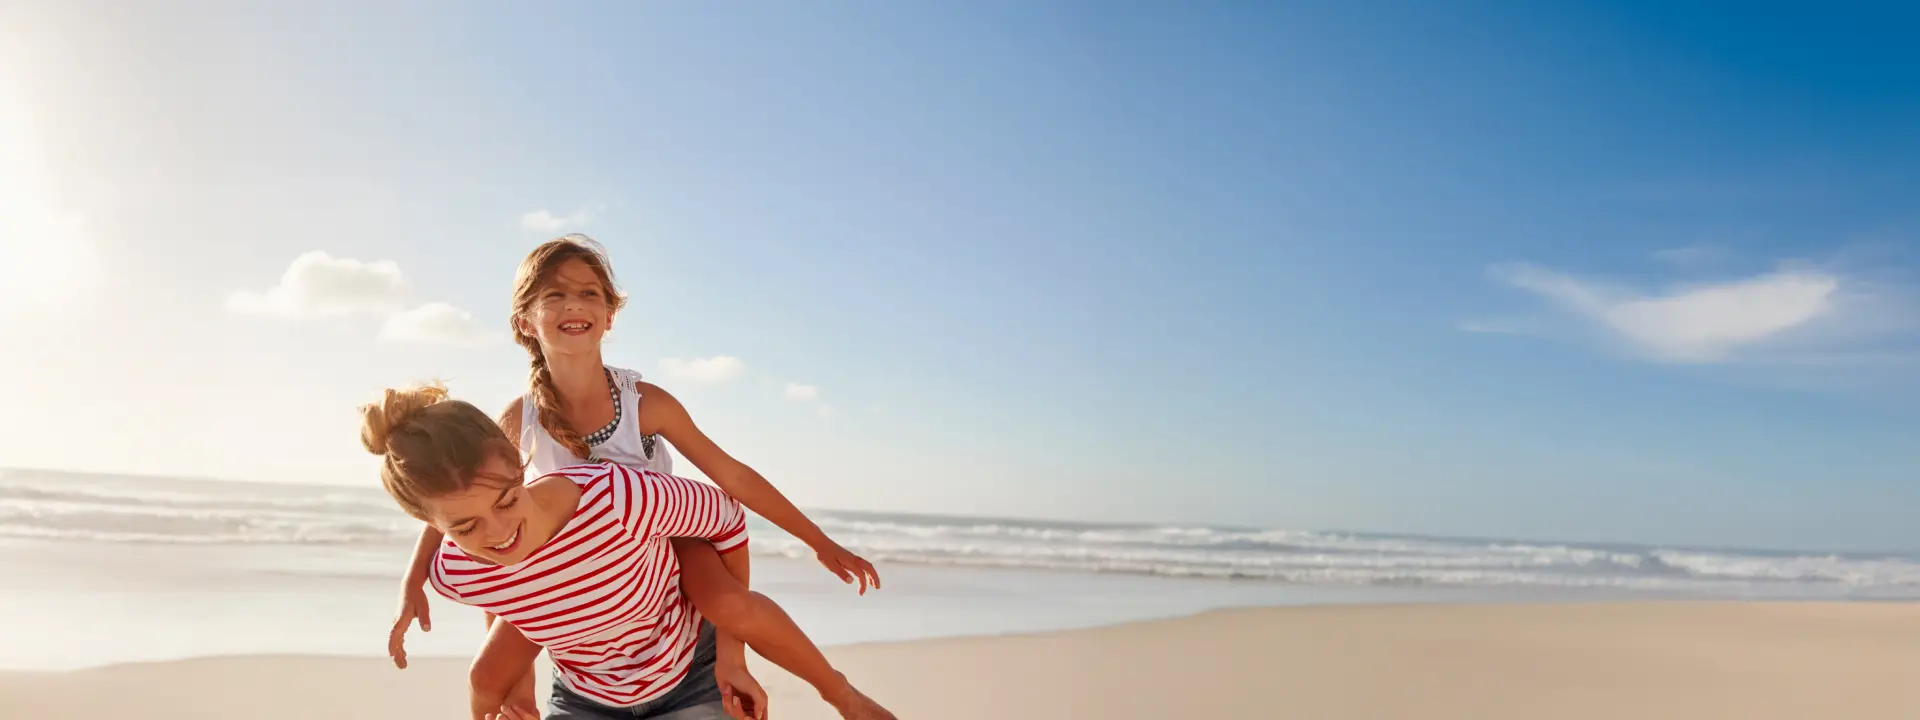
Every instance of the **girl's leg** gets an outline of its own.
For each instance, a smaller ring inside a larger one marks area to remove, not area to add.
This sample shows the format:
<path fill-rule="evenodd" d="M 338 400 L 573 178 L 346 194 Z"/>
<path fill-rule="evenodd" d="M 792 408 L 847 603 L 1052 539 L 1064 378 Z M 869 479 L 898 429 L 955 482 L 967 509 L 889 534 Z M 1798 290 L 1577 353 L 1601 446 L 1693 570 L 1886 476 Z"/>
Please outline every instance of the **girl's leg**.
<path fill-rule="evenodd" d="M 486 618 L 489 629 L 483 646 L 471 664 L 469 672 L 470 700 L 475 719 L 498 711 L 503 704 L 515 704 L 532 711 L 535 699 L 533 666 L 542 648 L 525 637 L 517 628 L 488 614 Z"/>
<path fill-rule="evenodd" d="M 700 540 L 673 538 L 672 543 L 682 567 L 682 591 L 707 620 L 749 645 L 761 656 L 810 684 L 845 717 L 892 719 L 892 715 L 853 688 L 846 678 L 834 669 L 819 649 L 774 601 L 742 584 L 711 544 Z M 745 552 L 740 552 L 735 562 L 745 561 Z"/>
<path fill-rule="evenodd" d="M 763 657 L 824 692 L 847 684 L 816 646 L 779 606 L 763 595 L 753 592 L 733 574 L 711 544 L 701 540 L 674 538 L 672 544 L 681 563 L 681 590 L 708 621 L 745 642 Z"/>

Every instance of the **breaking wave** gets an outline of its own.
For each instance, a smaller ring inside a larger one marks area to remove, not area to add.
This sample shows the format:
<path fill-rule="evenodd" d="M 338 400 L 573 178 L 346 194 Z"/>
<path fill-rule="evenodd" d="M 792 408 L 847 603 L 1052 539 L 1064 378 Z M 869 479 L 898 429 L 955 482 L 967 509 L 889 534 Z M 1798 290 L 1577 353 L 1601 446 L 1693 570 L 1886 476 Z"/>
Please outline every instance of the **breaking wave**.
<path fill-rule="evenodd" d="M 1125 526 L 821 512 L 815 520 L 840 542 L 876 562 L 1336 584 L 1585 587 L 1766 593 L 1783 588 L 1920 596 L 1920 558 L 1892 555 L 1802 553 L 1479 540 L 1193 526 Z M 0 470 L 0 537 L 89 542 L 381 546 L 411 544 L 420 527 L 377 491 Z M 756 553 L 809 558 L 807 547 L 756 519 L 752 530 Z"/>

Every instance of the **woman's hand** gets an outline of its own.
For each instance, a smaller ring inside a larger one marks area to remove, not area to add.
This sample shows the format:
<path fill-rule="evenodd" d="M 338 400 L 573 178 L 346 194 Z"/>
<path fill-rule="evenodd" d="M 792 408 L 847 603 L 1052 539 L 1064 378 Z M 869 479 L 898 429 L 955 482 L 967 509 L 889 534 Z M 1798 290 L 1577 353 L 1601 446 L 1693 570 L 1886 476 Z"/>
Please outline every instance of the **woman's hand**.
<path fill-rule="evenodd" d="M 722 697 L 723 704 L 729 714 L 737 720 L 765 720 L 767 703 L 766 693 L 748 671 L 746 663 L 742 660 L 723 660 L 716 662 L 715 675 Z"/>
<path fill-rule="evenodd" d="M 388 646 L 389 654 L 397 668 L 403 669 L 407 668 L 407 658 L 404 646 L 404 637 L 409 625 L 417 619 L 422 632 L 429 632 L 431 628 L 428 600 L 422 583 L 410 583 L 403 590 L 399 610 L 389 635 Z"/>
<path fill-rule="evenodd" d="M 815 548 L 818 561 L 845 583 L 851 584 L 857 581 L 861 587 L 859 591 L 863 596 L 869 585 L 876 590 L 880 587 L 879 577 L 873 565 L 869 562 L 831 540 L 824 540 L 823 545 Z"/>

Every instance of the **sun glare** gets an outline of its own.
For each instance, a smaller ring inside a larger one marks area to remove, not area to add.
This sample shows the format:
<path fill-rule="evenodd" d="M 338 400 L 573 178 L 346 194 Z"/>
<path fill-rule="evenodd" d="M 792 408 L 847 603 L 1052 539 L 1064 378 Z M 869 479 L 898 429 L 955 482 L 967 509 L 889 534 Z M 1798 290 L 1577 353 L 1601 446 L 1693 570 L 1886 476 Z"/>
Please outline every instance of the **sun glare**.
<path fill-rule="evenodd" d="M 0 311 L 47 301 L 67 301 L 82 291 L 80 280 L 95 275 L 95 269 L 88 267 L 92 255 L 81 216 L 61 211 L 50 198 L 48 166 L 43 160 L 44 139 L 35 132 L 30 101 L 18 87 L 0 83 Z"/>

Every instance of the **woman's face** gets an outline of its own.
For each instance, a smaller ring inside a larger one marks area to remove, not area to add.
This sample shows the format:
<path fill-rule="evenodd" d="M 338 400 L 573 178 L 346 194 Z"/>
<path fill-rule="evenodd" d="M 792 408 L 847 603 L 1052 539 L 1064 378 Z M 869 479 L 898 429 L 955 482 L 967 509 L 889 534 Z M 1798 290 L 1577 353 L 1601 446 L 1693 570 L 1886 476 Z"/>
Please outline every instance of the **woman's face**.
<path fill-rule="evenodd" d="M 525 559 L 538 544 L 527 530 L 534 506 L 519 469 L 501 457 L 490 457 L 476 472 L 476 477 L 466 491 L 428 498 L 422 502 L 431 523 L 471 557 L 503 565 L 512 565 Z"/>
<path fill-rule="evenodd" d="M 599 277 L 583 259 L 572 258 L 559 265 L 546 284 L 539 289 L 531 304 L 517 321 L 520 332 L 538 339 L 543 353 L 575 353 L 597 349 L 606 331 L 610 329 L 613 318 L 606 289 Z"/>

